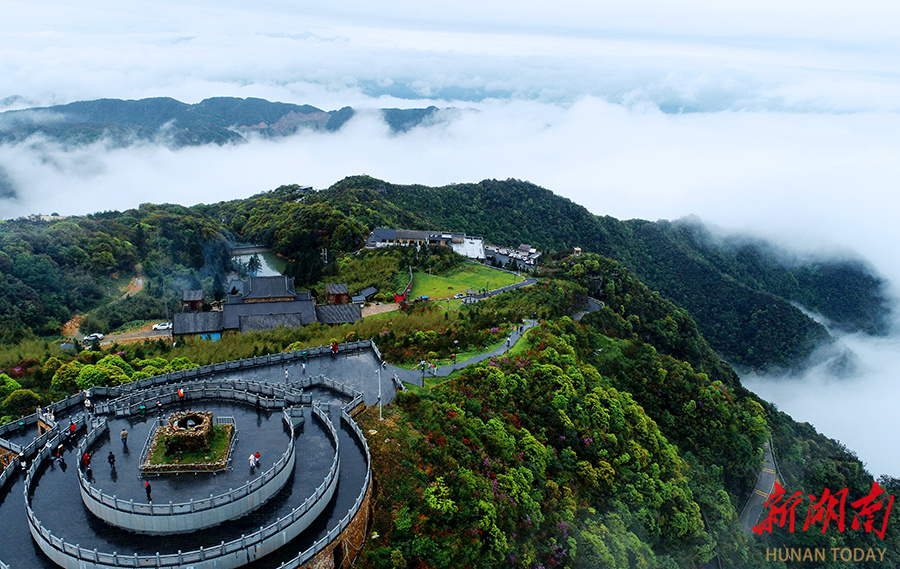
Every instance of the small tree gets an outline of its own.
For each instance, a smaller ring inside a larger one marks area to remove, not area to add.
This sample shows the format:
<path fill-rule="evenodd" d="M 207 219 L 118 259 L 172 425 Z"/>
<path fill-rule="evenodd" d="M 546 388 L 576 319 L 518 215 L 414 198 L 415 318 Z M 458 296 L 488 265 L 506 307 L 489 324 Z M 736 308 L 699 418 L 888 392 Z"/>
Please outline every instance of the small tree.
<path fill-rule="evenodd" d="M 4 399 L 2 404 L 6 414 L 21 416 L 27 411 L 36 408 L 40 403 L 40 399 L 33 391 L 26 389 L 19 389 L 12 392 L 9 396 Z"/>

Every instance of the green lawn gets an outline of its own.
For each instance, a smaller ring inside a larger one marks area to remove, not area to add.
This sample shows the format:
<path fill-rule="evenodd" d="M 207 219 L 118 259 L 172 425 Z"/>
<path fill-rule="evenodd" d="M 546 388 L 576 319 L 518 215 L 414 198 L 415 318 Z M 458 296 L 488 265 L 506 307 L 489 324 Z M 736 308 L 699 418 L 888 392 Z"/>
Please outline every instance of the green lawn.
<path fill-rule="evenodd" d="M 480 290 L 484 288 L 495 289 L 522 281 L 522 277 L 476 263 L 467 263 L 463 266 L 438 276 L 422 272 L 414 272 L 413 283 L 409 299 L 413 300 L 421 296 L 428 296 L 432 299 L 441 299 L 451 297 L 457 293 L 464 293 L 468 289 Z"/>

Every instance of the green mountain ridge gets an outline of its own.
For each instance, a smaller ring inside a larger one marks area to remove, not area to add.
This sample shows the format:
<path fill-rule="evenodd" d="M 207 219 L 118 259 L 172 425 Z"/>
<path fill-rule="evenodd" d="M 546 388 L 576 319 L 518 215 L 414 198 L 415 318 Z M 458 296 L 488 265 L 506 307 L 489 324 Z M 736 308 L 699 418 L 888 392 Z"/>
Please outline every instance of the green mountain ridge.
<path fill-rule="evenodd" d="M 189 104 L 165 97 L 135 100 L 102 99 L 0 113 L 0 143 L 18 143 L 38 134 L 70 146 L 89 144 L 102 140 L 109 144 L 122 147 L 138 142 L 162 143 L 175 148 L 211 144 L 219 145 L 245 142 L 248 135 L 271 137 L 291 136 L 305 130 L 337 131 L 357 112 L 350 107 L 325 112 L 313 106 L 268 101 L 263 99 L 222 97 L 209 98 L 195 104 Z M 438 109 L 432 106 L 424 109 L 382 109 L 381 114 L 393 133 L 404 132 L 430 119 Z"/>

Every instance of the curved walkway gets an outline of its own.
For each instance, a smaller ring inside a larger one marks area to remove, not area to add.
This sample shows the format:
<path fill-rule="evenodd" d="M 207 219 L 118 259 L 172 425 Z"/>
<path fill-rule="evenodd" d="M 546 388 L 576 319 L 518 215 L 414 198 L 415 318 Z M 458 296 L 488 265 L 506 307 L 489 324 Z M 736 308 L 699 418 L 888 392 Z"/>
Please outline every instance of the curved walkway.
<path fill-rule="evenodd" d="M 573 320 L 577 322 L 583 318 L 585 314 L 598 311 L 604 306 L 604 303 L 589 297 L 588 300 L 588 305 L 586 309 L 578 312 L 574 315 Z"/>
<path fill-rule="evenodd" d="M 421 369 L 410 370 L 387 364 L 381 374 L 387 374 L 382 380 L 392 377 L 396 377 L 403 382 L 423 386 L 423 378 L 427 376 L 438 377 L 446 377 L 456 371 L 492 358 L 502 356 L 524 336 L 527 331 L 537 325 L 537 320 L 526 319 L 521 327 L 514 328 L 512 332 L 501 346 L 491 351 L 482 353 L 465 360 L 438 367 L 433 370 L 426 370 L 424 376 Z M 390 402 L 386 398 L 385 403 Z"/>

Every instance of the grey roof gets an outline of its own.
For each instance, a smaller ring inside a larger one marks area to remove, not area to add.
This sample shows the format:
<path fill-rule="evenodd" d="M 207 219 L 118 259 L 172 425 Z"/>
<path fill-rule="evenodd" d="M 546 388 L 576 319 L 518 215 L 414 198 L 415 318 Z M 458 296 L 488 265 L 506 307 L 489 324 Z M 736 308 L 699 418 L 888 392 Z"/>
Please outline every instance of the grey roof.
<path fill-rule="evenodd" d="M 186 302 L 191 301 L 202 301 L 204 296 L 202 290 L 196 289 L 190 290 L 184 290 L 182 294 L 182 301 Z"/>
<path fill-rule="evenodd" d="M 295 297 L 296 295 L 293 279 L 286 276 L 272 276 L 270 277 L 251 277 L 249 283 L 245 286 L 244 299 L 259 299 L 274 298 Z"/>
<path fill-rule="evenodd" d="M 400 229 L 396 230 L 397 238 L 411 240 L 428 240 L 433 233 L 428 231 L 414 230 L 404 230 Z"/>
<path fill-rule="evenodd" d="M 375 242 L 392 241 L 396 239 L 397 233 L 397 229 L 385 228 L 375 228 L 372 232 L 368 240 L 370 242 Z"/>
<path fill-rule="evenodd" d="M 365 300 L 378 292 L 378 289 L 370 286 L 360 291 L 350 299 L 354 302 L 364 302 Z"/>
<path fill-rule="evenodd" d="M 347 283 L 331 283 L 326 285 L 327 294 L 349 294 L 349 289 Z"/>
<path fill-rule="evenodd" d="M 248 282 L 241 279 L 230 279 L 224 287 L 226 294 L 231 294 L 232 290 L 236 289 L 238 295 L 242 295 L 244 292 Z"/>
<path fill-rule="evenodd" d="M 248 316 L 263 316 L 297 314 L 300 316 L 302 326 L 316 321 L 315 304 L 310 300 L 295 300 L 291 301 L 239 303 L 229 303 L 224 306 L 224 329 L 238 329 L 241 325 L 241 318 Z"/>
<path fill-rule="evenodd" d="M 324 305 L 316 306 L 315 309 L 319 322 L 326 324 L 333 324 L 352 323 L 361 320 L 361 309 L 359 305 L 355 304 L 344 304 L 340 305 Z"/>
<path fill-rule="evenodd" d="M 223 312 L 219 311 L 213 311 L 209 312 L 179 313 L 173 314 L 173 335 L 208 333 L 221 332 L 223 329 Z"/>
<path fill-rule="evenodd" d="M 375 228 L 367 241 L 373 243 L 389 241 L 393 241 L 397 239 L 414 240 L 423 240 L 427 241 L 433 233 L 429 231 L 382 228 Z"/>
<path fill-rule="evenodd" d="M 240 316 L 239 320 L 240 321 L 239 328 L 241 333 L 256 330 L 267 330 L 274 329 L 280 326 L 292 328 L 297 328 L 302 327 L 304 323 L 299 313 L 291 313 L 287 314 L 251 315 Z"/>

